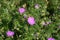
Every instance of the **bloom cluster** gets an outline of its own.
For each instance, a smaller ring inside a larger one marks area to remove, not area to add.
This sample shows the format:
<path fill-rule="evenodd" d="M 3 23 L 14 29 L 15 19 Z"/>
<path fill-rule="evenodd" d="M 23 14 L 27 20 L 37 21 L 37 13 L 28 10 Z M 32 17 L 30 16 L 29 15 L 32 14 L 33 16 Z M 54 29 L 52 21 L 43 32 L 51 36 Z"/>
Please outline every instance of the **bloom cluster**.
<path fill-rule="evenodd" d="M 58 0 L 3 0 L 1 1 L 0 2 L 0 40 L 60 40 L 60 31 L 59 33 L 60 29 L 60 1 Z"/>

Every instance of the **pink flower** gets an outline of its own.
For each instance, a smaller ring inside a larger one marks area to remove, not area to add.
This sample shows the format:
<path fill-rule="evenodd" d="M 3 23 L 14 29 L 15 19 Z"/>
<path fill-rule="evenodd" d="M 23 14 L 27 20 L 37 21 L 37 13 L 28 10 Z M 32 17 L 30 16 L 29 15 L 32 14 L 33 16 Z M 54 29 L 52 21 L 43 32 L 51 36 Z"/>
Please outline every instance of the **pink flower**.
<path fill-rule="evenodd" d="M 48 25 L 52 22 L 46 22 L 42 21 L 41 24 L 44 26 Z"/>
<path fill-rule="evenodd" d="M 14 32 L 12 31 L 7 31 L 6 33 L 8 37 L 10 37 L 14 35 Z"/>
<path fill-rule="evenodd" d="M 25 11 L 25 9 L 23 8 L 19 8 L 20 15 L 21 13 L 22 15 Z"/>
<path fill-rule="evenodd" d="M 46 21 L 47 25 L 52 23 L 50 22 L 52 21 L 48 21 L 47 23 Z"/>
<path fill-rule="evenodd" d="M 27 21 L 30 25 L 34 25 L 35 23 L 35 19 L 33 17 L 29 17 Z"/>
<path fill-rule="evenodd" d="M 39 5 L 37 3 L 35 6 L 36 9 L 39 9 Z"/>
<path fill-rule="evenodd" d="M 53 38 L 48 38 L 48 40 L 56 40 Z"/>

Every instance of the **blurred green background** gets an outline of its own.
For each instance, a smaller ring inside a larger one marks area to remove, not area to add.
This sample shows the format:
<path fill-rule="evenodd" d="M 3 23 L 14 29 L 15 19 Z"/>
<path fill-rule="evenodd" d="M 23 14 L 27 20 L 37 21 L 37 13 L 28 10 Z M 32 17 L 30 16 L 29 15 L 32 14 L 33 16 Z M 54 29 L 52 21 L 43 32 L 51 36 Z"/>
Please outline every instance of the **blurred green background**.
<path fill-rule="evenodd" d="M 0 0 L 0 40 L 46 40 L 50 37 L 52 37 L 56 39 L 56 40 L 60 40 L 60 0 Z M 36 24 L 32 26 L 27 23 L 27 19 L 24 18 L 24 15 L 31 16 L 33 16 L 35 18 Z M 15 35 L 12 37 L 7 37 L 6 32 L 6 31 L 10 30 L 11 30 L 15 32 Z M 22 15 L 21 16 L 18 10 L 19 8 L 23 7 L 26 9 L 26 12 Z M 39 5 L 39 9 L 37 9 L 34 7 L 37 3 Z M 52 22 L 50 24 L 47 24 L 47 21 L 48 22 Z M 43 23 L 46 23 L 47 25 L 43 25 Z"/>

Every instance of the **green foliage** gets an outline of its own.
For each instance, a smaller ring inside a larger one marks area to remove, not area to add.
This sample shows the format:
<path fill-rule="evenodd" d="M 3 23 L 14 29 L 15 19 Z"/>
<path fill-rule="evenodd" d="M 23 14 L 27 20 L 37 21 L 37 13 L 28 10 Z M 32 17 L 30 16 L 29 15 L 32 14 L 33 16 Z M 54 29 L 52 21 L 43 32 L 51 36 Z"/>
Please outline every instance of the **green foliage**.
<path fill-rule="evenodd" d="M 50 37 L 52 37 L 56 39 L 56 40 L 60 40 L 60 31 L 59 33 L 60 29 L 59 27 L 60 25 L 60 0 L 0 0 L 0 40 L 46 40 Z M 35 18 L 36 24 L 32 26 L 27 23 L 27 19 L 24 18 L 24 15 L 31 16 L 33 16 Z M 26 12 L 24 14 L 20 15 L 20 12 L 19 14 L 18 10 L 21 6 L 22 8 L 24 4 L 26 6 L 24 6 L 26 10 Z M 15 32 L 15 35 L 12 37 L 7 37 L 6 32 L 6 31 L 10 30 L 11 30 Z M 36 9 L 35 6 L 37 4 L 39 4 L 39 9 Z M 45 23 L 50 22 L 52 23 L 45 25 L 44 24 L 43 26 L 44 21 Z"/>

